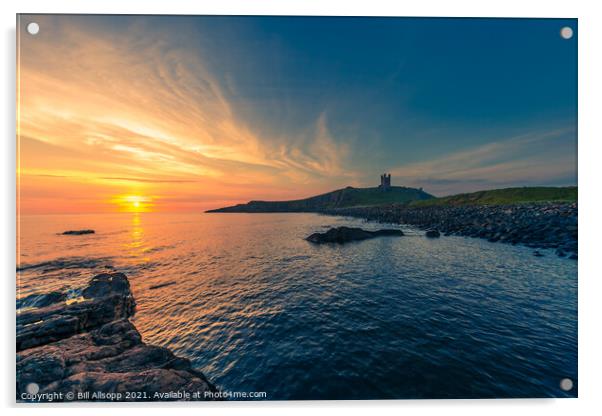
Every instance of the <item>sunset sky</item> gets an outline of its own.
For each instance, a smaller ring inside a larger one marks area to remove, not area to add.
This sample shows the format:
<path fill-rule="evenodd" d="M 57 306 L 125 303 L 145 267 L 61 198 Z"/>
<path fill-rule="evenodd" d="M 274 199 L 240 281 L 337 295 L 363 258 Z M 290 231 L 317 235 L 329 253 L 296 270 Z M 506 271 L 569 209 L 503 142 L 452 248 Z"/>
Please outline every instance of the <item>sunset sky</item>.
<path fill-rule="evenodd" d="M 577 108 L 577 20 L 560 20 L 243 17 L 20 16 L 18 55 L 18 145 L 21 213 L 74 213 L 136 211 L 201 211 L 255 199 L 278 200 L 301 198 L 347 186 L 376 186 L 381 172 L 391 172 L 393 185 L 418 186 L 438 196 L 467 191 L 514 186 L 576 184 Z M 572 26 L 575 36 L 567 41 L 560 36 L 561 27 Z M 35 37 L 26 32 L 27 23 L 38 22 L 41 30 Z"/>

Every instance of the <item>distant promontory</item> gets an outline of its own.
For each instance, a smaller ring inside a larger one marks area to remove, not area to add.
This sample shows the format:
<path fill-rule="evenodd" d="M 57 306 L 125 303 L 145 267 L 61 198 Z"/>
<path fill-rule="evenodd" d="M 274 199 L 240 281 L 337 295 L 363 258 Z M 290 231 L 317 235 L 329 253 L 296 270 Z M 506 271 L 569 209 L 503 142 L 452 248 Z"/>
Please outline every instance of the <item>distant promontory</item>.
<path fill-rule="evenodd" d="M 382 185 L 378 187 L 364 188 L 348 187 L 323 194 L 304 199 L 285 201 L 251 201 L 247 203 L 206 211 L 210 212 L 239 213 L 280 212 L 317 212 L 327 210 L 360 206 L 376 206 L 390 204 L 407 203 L 411 201 L 420 201 L 436 198 L 420 189 L 397 186 L 389 186 L 384 189 Z"/>

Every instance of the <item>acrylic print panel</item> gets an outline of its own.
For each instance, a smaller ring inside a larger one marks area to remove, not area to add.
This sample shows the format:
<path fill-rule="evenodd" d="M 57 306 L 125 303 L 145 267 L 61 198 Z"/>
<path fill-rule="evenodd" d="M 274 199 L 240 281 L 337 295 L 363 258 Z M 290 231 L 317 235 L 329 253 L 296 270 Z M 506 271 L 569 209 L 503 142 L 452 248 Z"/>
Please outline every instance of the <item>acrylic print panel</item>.
<path fill-rule="evenodd" d="M 18 22 L 18 230 L 16 320 L 17 401 L 95 401 L 502 398 L 578 396 L 577 349 L 577 20 L 557 19 L 45 15 L 19 15 Z"/>

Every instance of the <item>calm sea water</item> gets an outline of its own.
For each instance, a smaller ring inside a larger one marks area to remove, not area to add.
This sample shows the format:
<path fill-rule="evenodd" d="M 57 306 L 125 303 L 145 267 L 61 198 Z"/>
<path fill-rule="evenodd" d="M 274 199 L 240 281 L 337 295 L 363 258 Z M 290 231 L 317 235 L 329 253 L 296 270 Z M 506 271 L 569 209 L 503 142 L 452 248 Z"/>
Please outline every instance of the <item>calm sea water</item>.
<path fill-rule="evenodd" d="M 51 290 L 77 289 L 95 274 L 112 269 L 128 274 L 138 306 L 134 322 L 147 342 L 168 347 L 189 359 L 224 391 L 266 391 L 268 399 L 336 399 L 577 396 L 577 262 L 559 258 L 543 249 L 545 257 L 534 257 L 531 249 L 460 237 L 423 238 L 420 231 L 405 226 L 408 237 L 388 237 L 336 246 L 316 246 L 304 241 L 305 235 L 336 225 L 360 226 L 371 229 L 384 227 L 354 219 L 305 214 L 119 214 L 115 215 L 31 216 L 21 217 L 17 265 L 26 268 L 17 273 L 18 297 Z M 66 229 L 95 228 L 95 235 L 69 236 L 58 235 Z M 567 376 L 576 383 L 571 392 L 561 391 L 559 381 Z M 154 290 L 149 287 L 170 282 L 175 284 Z"/>

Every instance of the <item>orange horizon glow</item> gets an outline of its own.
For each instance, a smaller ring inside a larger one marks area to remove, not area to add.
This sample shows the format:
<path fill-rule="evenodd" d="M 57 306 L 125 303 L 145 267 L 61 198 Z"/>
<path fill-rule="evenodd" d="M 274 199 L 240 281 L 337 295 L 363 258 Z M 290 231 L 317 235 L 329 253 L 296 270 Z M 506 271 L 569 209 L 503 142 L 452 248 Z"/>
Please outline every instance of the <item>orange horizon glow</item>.
<path fill-rule="evenodd" d="M 121 212 L 197 212 L 258 199 L 295 199 L 330 190 L 339 185 L 353 183 L 353 179 L 341 168 L 346 149 L 332 141 L 324 114 L 318 119 L 310 136 L 295 139 L 291 148 L 277 140 L 266 141 L 253 132 L 236 114 L 224 91 L 224 87 L 207 68 L 201 55 L 192 53 L 177 38 L 172 39 L 151 27 L 136 24 L 129 33 L 119 34 L 85 25 L 83 20 L 62 16 L 39 16 L 38 23 L 46 29 L 35 36 L 27 36 L 23 25 L 19 26 L 18 97 L 18 171 L 19 212 L 23 214 Z"/>
<path fill-rule="evenodd" d="M 118 206 L 119 212 L 141 213 L 144 212 L 152 212 L 154 204 L 152 198 L 150 197 L 138 195 L 125 195 L 114 198 L 111 202 Z"/>

